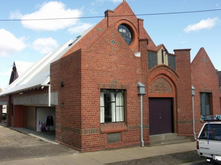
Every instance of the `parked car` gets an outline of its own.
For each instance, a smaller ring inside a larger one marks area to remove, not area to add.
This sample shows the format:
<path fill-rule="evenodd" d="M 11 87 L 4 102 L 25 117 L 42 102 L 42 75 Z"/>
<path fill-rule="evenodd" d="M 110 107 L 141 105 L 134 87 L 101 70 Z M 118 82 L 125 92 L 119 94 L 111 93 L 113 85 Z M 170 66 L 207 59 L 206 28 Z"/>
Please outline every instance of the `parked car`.
<path fill-rule="evenodd" d="M 201 157 L 205 157 L 207 160 L 207 161 L 215 164 L 217 163 L 221 163 L 221 121 L 207 121 L 202 127 L 200 132 L 199 133 L 197 141 L 197 151 L 199 156 Z"/>

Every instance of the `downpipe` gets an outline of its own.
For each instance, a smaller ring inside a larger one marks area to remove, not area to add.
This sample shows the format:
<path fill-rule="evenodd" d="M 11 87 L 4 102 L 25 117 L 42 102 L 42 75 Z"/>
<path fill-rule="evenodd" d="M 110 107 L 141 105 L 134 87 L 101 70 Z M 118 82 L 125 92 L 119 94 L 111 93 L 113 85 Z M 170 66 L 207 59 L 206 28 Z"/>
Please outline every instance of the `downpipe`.
<path fill-rule="evenodd" d="M 192 114 L 193 118 L 193 128 L 194 140 L 197 140 L 196 136 L 195 127 L 195 121 L 194 112 L 195 114 L 194 110 L 195 112 L 194 107 L 194 94 L 192 97 L 192 108 L 193 116 Z"/>
<path fill-rule="evenodd" d="M 141 147 L 144 147 L 143 133 L 143 97 L 144 96 L 140 95 L 140 128 L 141 140 L 140 138 L 141 142 Z"/>

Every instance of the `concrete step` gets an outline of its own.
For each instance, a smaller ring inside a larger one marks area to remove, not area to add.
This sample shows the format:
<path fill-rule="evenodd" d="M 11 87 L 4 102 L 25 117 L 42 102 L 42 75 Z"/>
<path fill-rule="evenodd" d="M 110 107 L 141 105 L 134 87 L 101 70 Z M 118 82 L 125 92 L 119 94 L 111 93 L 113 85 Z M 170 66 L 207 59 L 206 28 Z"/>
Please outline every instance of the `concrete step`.
<path fill-rule="evenodd" d="M 175 133 L 165 133 L 167 134 L 151 135 L 150 138 L 150 145 L 153 146 L 161 145 L 172 144 L 183 143 L 187 142 L 191 142 L 191 139 L 187 138 L 183 136 L 179 136 Z"/>

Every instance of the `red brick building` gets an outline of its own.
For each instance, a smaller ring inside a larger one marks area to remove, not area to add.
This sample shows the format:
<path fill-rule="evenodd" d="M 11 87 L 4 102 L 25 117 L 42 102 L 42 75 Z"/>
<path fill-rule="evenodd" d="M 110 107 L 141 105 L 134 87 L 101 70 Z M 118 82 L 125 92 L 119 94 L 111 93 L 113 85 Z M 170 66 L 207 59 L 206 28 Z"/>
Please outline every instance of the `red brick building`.
<path fill-rule="evenodd" d="M 194 85 L 195 91 L 195 97 L 194 101 L 195 101 L 194 107 L 195 111 L 196 128 L 197 132 L 199 131 L 202 125 L 199 120 L 202 114 L 203 115 L 212 115 L 221 114 L 221 96 L 220 85 L 221 81 L 219 78 L 219 74 L 218 70 L 216 70 L 204 48 L 200 48 L 200 49 L 192 62 L 191 66 L 192 82 L 193 87 Z"/>
<path fill-rule="evenodd" d="M 193 136 L 192 117 L 192 96 L 191 92 L 192 83 L 191 73 L 194 63 L 191 66 L 190 59 L 190 49 L 178 49 L 174 50 L 174 54 L 168 52 L 166 48 L 163 44 L 156 46 L 143 26 L 143 20 L 137 18 L 125 0 L 115 10 L 106 10 L 104 19 L 95 26 L 81 34 L 76 40 L 66 43 L 64 47 L 60 48 L 53 53 L 46 56 L 41 65 L 39 63 L 34 64 L 34 68 L 40 65 L 42 68 L 32 73 L 30 78 L 28 75 L 23 75 L 15 80 L 6 91 L 0 94 L 0 105 L 8 104 L 8 118 L 7 122 L 8 126 L 19 127 L 23 127 L 38 131 L 43 124 L 43 119 L 50 113 L 54 119 L 54 127 L 56 141 L 81 151 L 91 151 L 137 145 L 141 143 L 141 138 L 140 121 L 141 117 L 140 110 L 140 97 L 138 94 L 138 83 L 144 83 L 146 95 L 143 96 L 143 137 L 145 145 L 151 144 L 150 137 L 152 135 L 167 133 L 174 133 L 185 136 Z M 214 103 L 220 106 L 216 100 Z M 199 90 L 197 84 L 195 89 Z M 218 110 L 211 113 L 218 113 Z M 200 116 L 196 114 L 196 119 Z M 38 80 L 35 76 L 39 76 Z"/>
<path fill-rule="evenodd" d="M 219 90 L 220 104 L 220 110 L 221 108 L 221 71 L 218 72 L 219 76 Z"/>

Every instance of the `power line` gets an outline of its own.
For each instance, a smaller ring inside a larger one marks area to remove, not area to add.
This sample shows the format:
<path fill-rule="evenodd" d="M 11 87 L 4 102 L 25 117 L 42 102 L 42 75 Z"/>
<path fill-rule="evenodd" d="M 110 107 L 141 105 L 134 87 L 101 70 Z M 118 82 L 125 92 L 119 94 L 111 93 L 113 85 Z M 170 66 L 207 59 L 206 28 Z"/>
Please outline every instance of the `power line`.
<path fill-rule="evenodd" d="M 61 20 L 78 19 L 89 19 L 102 18 L 105 16 L 90 16 L 86 17 L 73 17 L 57 18 L 44 18 L 28 19 L 0 19 L 0 22 L 8 22 L 25 21 L 37 21 L 54 20 Z M 210 9 L 208 10 L 204 10 L 188 11 L 172 12 L 156 13 L 137 14 L 135 15 L 138 16 L 147 16 L 162 15 L 166 15 L 183 14 L 199 13 L 206 12 L 210 12 L 221 11 L 221 9 Z M 113 16 L 108 16 L 110 17 L 114 17 L 131 16 L 135 16 L 133 15 L 115 15 Z"/>
<path fill-rule="evenodd" d="M 175 12 L 158 13 L 154 13 L 150 14 L 152 13 L 148 14 L 139 14 L 139 16 L 145 15 L 143 16 L 150 15 L 163 15 L 178 14 L 186 14 L 195 13 L 208 12 L 221 11 L 221 9 L 210 9 L 208 10 L 204 10 L 190 11 Z"/>

